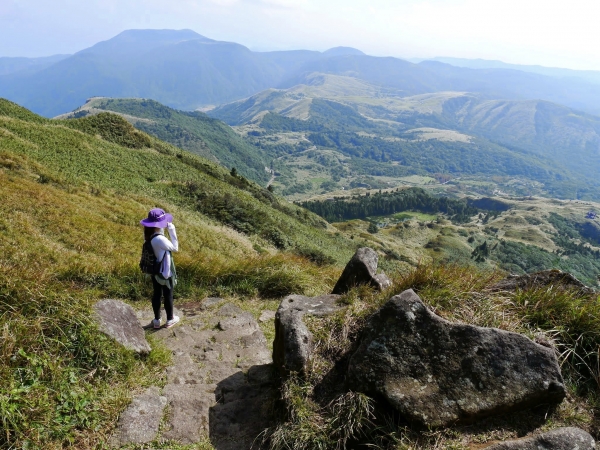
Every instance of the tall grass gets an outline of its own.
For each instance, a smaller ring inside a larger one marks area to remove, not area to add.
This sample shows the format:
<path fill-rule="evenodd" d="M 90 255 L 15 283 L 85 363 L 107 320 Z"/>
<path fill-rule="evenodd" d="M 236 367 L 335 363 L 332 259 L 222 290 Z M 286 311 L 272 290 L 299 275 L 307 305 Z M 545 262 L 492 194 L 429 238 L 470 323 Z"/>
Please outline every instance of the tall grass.
<path fill-rule="evenodd" d="M 142 241 L 142 232 L 137 222 L 152 204 L 149 198 L 144 205 L 133 199 L 106 194 L 94 195 L 84 191 L 66 192 L 61 188 L 0 172 L 0 181 L 4 198 L 0 216 L 0 412 L 4 432 L 0 436 L 0 448 L 25 446 L 59 448 L 64 446 L 85 447 L 101 439 L 113 425 L 119 411 L 127 401 L 131 389 L 149 381 L 164 364 L 138 358 L 121 348 L 98 331 L 91 320 L 91 305 L 99 298 L 110 297 L 146 303 L 150 297 L 150 285 L 137 267 Z M 292 292 L 313 294 L 330 288 L 340 269 L 319 267 L 304 258 L 289 254 L 257 254 L 244 236 L 205 221 L 191 213 L 173 206 L 169 208 L 179 220 L 178 228 L 182 251 L 175 256 L 181 282 L 176 291 L 178 298 L 199 299 L 206 295 L 279 297 Z"/>
<path fill-rule="evenodd" d="M 128 149 L 109 141 L 129 140 L 127 127 L 101 138 L 38 117 L 0 100 L 0 324 L 0 448 L 92 448 L 104 441 L 134 390 L 160 381 L 160 372 L 168 362 L 167 354 L 157 345 L 146 359 L 137 357 L 102 334 L 92 321 L 92 305 L 99 299 L 109 297 L 135 302 L 141 307 L 148 307 L 151 286 L 138 269 L 143 234 L 138 221 L 153 207 L 159 206 L 174 214 L 182 249 L 175 257 L 181 284 L 175 290 L 178 299 L 199 300 L 206 295 L 233 295 L 241 297 L 278 297 L 291 292 L 313 294 L 330 288 L 340 268 L 318 267 L 305 258 L 278 252 L 258 237 L 254 240 L 198 213 L 190 202 L 181 195 L 180 187 L 189 180 L 213 190 L 222 190 L 241 197 L 262 212 L 291 223 L 298 242 L 321 242 L 326 253 L 340 259 L 351 250 L 332 238 L 327 231 L 304 224 L 286 212 L 275 209 L 224 181 L 229 173 L 212 164 L 164 144 L 155 149 L 136 148 L 136 139 Z M 257 242 L 263 247 L 260 254 L 255 250 Z"/>
<path fill-rule="evenodd" d="M 354 394 L 345 390 L 344 383 L 345 366 L 359 341 L 361 330 L 369 316 L 391 297 L 407 289 L 413 289 L 433 311 L 451 321 L 496 328 L 522 333 L 547 345 L 553 345 L 562 367 L 569 391 L 568 399 L 553 413 L 548 416 L 546 427 L 577 426 L 592 432 L 600 427 L 596 410 L 600 397 L 598 352 L 600 348 L 600 302 L 597 296 L 587 296 L 563 286 L 555 286 L 512 292 L 497 292 L 490 289 L 504 274 L 498 271 L 482 271 L 472 267 L 432 264 L 419 266 L 406 273 L 391 274 L 395 285 L 384 292 L 378 293 L 364 287 L 352 290 L 340 300 L 348 307 L 334 315 L 321 318 L 310 317 L 305 319 L 314 336 L 315 348 L 309 371 L 304 378 L 292 377 L 281 387 L 286 409 L 286 420 L 270 431 L 270 449 L 353 448 L 357 445 L 369 445 L 376 448 L 413 449 L 471 448 L 471 444 L 487 442 L 495 438 L 506 439 L 524 435 L 545 420 L 528 411 L 488 420 L 480 426 L 464 426 L 446 430 L 420 431 L 409 428 L 384 402 L 367 399 L 347 411 L 345 423 L 361 423 L 360 433 L 354 434 L 340 445 L 340 438 L 327 441 L 327 436 L 333 436 L 331 425 L 341 414 L 330 409 L 332 404 Z M 314 448 L 305 436 L 313 436 L 320 446 Z"/>
<path fill-rule="evenodd" d="M 577 388 L 586 391 L 600 391 L 600 298 L 596 295 L 582 295 L 575 290 L 564 289 L 558 285 L 515 292 L 513 299 L 516 314 L 533 327 L 546 331 L 557 347 L 562 361 L 563 372 Z"/>

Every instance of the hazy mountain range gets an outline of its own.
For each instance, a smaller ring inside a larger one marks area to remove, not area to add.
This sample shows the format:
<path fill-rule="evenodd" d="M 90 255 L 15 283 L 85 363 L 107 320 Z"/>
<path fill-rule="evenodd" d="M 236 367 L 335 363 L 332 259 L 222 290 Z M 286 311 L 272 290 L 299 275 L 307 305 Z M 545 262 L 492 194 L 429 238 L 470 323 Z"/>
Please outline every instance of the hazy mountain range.
<path fill-rule="evenodd" d="M 25 61 L 19 70 L 10 69 L 8 62 L 0 60 L 0 95 L 46 116 L 53 116 L 73 110 L 92 96 L 150 98 L 179 109 L 190 110 L 209 105 L 218 105 L 247 97 L 269 88 L 287 88 L 299 84 L 308 74 L 316 72 L 354 77 L 378 86 L 396 89 L 401 96 L 443 91 L 473 92 L 489 99 L 539 99 L 553 102 L 591 113 L 600 114 L 600 85 L 580 77 L 563 78 L 518 70 L 499 68 L 474 69 L 454 66 L 434 61 L 424 61 L 416 64 L 396 58 L 368 56 L 355 49 L 341 47 L 324 52 L 306 51 L 254 52 L 239 44 L 212 40 L 189 30 L 131 30 L 67 57 L 59 57 L 54 61 L 38 61 L 28 73 Z"/>
<path fill-rule="evenodd" d="M 434 58 L 411 58 L 410 62 L 419 63 L 425 61 L 436 61 L 460 67 L 475 69 L 507 69 L 534 73 L 547 76 L 561 78 L 569 78 L 578 79 L 594 83 L 600 83 L 600 72 L 591 70 L 576 70 L 561 68 L 548 67 L 536 65 L 527 65 L 511 64 L 496 60 L 455 58 L 453 57 L 436 57 Z"/>
<path fill-rule="evenodd" d="M 287 89 L 269 89 L 242 100 L 218 107 L 208 112 L 211 116 L 221 119 L 257 140 L 263 148 L 277 150 L 295 142 L 296 150 L 289 149 L 278 161 L 305 167 L 309 165 L 298 151 L 306 148 L 301 139 L 306 139 L 316 146 L 317 151 L 329 155 L 320 171 L 333 166 L 333 161 L 351 157 L 352 170 L 337 170 L 341 177 L 346 172 L 345 184 L 357 184 L 357 175 L 399 177 L 411 174 L 449 173 L 455 176 L 466 175 L 525 177 L 543 183 L 547 195 L 570 198 L 582 196 L 597 198 L 597 173 L 600 166 L 600 118 L 557 104 L 540 100 L 495 100 L 479 94 L 450 91 L 404 96 L 400 90 L 369 83 L 352 77 L 313 73 L 299 80 L 300 84 Z M 289 185 L 302 183 L 290 177 Z M 315 180 L 327 176 L 322 173 L 314 176 Z"/>
<path fill-rule="evenodd" d="M 564 106 L 541 100 L 491 100 L 479 94 L 455 92 L 441 92 L 400 97 L 398 92 L 349 77 L 313 74 L 302 79 L 299 85 L 283 90 L 266 90 L 249 98 L 214 109 L 208 113 L 233 125 L 255 122 L 260 123 L 265 112 L 269 111 L 276 112 L 286 117 L 305 120 L 312 116 L 311 104 L 317 99 L 327 99 L 349 106 L 351 110 L 374 123 L 378 120 L 396 124 L 398 129 L 405 133 L 415 129 L 420 136 L 424 127 L 444 131 L 452 130 L 473 137 L 480 137 L 517 150 L 517 153 L 530 153 L 550 158 L 564 167 L 595 179 L 600 163 L 600 118 L 590 114 L 582 113 Z M 366 123 L 365 130 L 371 127 Z"/>

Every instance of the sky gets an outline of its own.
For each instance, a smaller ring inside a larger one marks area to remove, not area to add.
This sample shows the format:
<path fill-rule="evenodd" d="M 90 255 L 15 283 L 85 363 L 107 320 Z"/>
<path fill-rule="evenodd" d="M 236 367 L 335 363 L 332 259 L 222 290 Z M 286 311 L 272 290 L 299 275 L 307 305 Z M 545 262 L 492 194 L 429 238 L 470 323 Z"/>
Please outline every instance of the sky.
<path fill-rule="evenodd" d="M 492 59 L 518 64 L 535 64 L 553 67 L 600 70 L 600 27 L 597 23 L 600 12 L 600 0 L 168 0 L 0 0 L 0 56 L 18 56 L 35 57 L 63 53 L 73 53 L 110 38 L 127 29 L 191 29 L 209 38 L 236 42 L 258 51 L 304 49 L 323 51 L 334 46 L 352 46 L 374 56 L 393 56 L 403 58 L 428 58 L 438 56 Z"/>

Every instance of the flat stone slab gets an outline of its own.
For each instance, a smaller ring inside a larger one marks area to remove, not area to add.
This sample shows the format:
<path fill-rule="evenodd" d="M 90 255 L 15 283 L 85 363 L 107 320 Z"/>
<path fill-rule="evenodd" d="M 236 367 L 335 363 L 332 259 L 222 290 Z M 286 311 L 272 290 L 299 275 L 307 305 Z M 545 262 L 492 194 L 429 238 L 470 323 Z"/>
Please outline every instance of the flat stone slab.
<path fill-rule="evenodd" d="M 274 311 L 268 310 L 264 310 L 261 314 L 259 318 L 259 322 L 263 323 L 267 322 L 274 321 L 276 312 Z"/>
<path fill-rule="evenodd" d="M 220 304 L 224 302 L 224 299 L 217 297 L 207 297 L 201 301 L 200 308 L 202 310 L 207 310 L 215 307 Z"/>
<path fill-rule="evenodd" d="M 215 396 L 214 391 L 217 385 L 197 384 L 168 384 L 164 390 L 164 395 L 168 400 L 170 409 L 170 413 L 168 419 L 168 429 L 163 433 L 162 438 L 180 441 L 185 444 L 191 444 L 199 441 L 203 436 L 207 435 L 209 430 L 208 415 L 209 408 L 215 404 Z"/>
<path fill-rule="evenodd" d="M 536 436 L 523 439 L 508 441 L 492 445 L 486 448 L 486 450 L 593 450 L 596 448 L 594 440 L 591 435 L 581 429 L 570 427 L 561 428 Z"/>
<path fill-rule="evenodd" d="M 100 330 L 127 348 L 136 352 L 142 355 L 146 355 L 151 351 L 151 347 L 146 340 L 144 332 L 138 321 L 136 314 L 131 306 L 119 300 L 106 299 L 98 302 L 94 305 L 95 317 Z"/>
<path fill-rule="evenodd" d="M 164 419 L 163 430 L 156 440 L 171 440 L 184 444 L 192 444 L 208 437 L 216 450 L 249 449 L 257 436 L 273 422 L 271 404 L 278 394 L 273 374 L 271 354 L 264 336 L 253 316 L 235 305 L 218 300 L 210 308 L 202 309 L 200 303 L 179 304 L 180 311 L 175 312 L 182 317 L 181 323 L 173 328 L 151 331 L 173 354 L 173 363 L 167 370 L 167 383 L 162 393 L 168 405 L 168 413 Z M 153 317 L 152 310 L 138 311 L 138 317 L 141 323 L 150 323 Z"/>
<path fill-rule="evenodd" d="M 411 289 L 393 297 L 370 318 L 363 332 L 358 349 L 350 358 L 347 377 L 351 390 L 384 397 L 406 419 L 426 427 L 446 426 L 456 422 L 469 422 L 491 415 L 518 410 L 535 405 L 560 403 L 565 395 L 565 388 L 556 357 L 552 349 L 539 345 L 522 335 L 497 329 L 452 323 L 432 313 Z"/>
<path fill-rule="evenodd" d="M 132 402 L 120 417 L 117 432 L 111 437 L 111 445 L 116 448 L 130 444 L 144 444 L 153 441 L 157 436 L 164 409 L 167 404 L 167 398 L 160 395 L 160 389 L 157 387 L 151 387 L 141 394 L 133 398 Z"/>

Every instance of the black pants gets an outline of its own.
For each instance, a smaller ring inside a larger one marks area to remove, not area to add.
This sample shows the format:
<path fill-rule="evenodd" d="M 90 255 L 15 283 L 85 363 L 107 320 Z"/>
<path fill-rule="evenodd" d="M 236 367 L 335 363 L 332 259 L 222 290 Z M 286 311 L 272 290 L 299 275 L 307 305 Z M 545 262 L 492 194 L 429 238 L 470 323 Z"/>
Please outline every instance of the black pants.
<path fill-rule="evenodd" d="M 152 298 L 152 305 L 154 313 L 155 319 L 159 320 L 161 316 L 161 297 L 164 297 L 164 306 L 167 317 L 167 321 L 173 319 L 173 289 L 169 289 L 167 285 L 162 285 L 156 281 L 155 277 L 151 276 L 152 279 L 154 291 Z M 171 286 L 172 284 L 172 279 L 169 279 Z"/>

